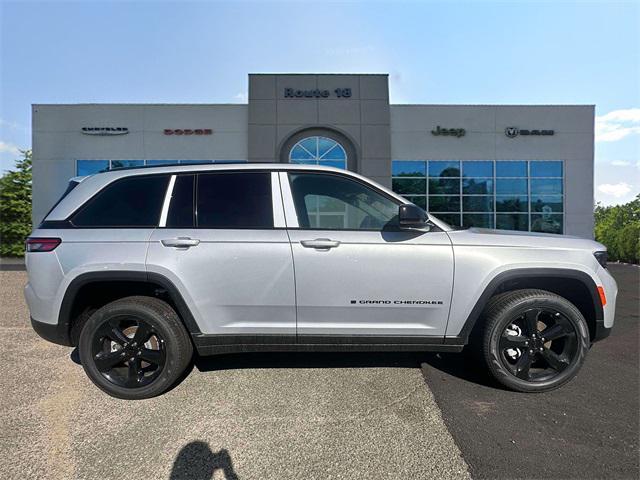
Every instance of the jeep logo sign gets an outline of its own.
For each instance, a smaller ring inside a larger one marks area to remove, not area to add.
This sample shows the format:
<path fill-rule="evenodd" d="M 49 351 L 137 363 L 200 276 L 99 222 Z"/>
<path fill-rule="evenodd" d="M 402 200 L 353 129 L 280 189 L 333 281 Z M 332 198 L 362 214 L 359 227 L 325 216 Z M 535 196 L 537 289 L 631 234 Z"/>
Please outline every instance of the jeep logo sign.
<path fill-rule="evenodd" d="M 525 129 L 520 129 L 517 127 L 506 127 L 505 130 L 505 135 L 509 138 L 514 138 L 519 135 L 524 136 L 550 136 L 555 134 L 554 130 L 549 130 L 531 129 L 533 130 Z"/>
<path fill-rule="evenodd" d="M 459 138 L 466 134 L 466 130 L 463 128 L 442 128 L 438 125 L 435 130 L 431 130 L 431 134 L 435 136 L 453 136 Z"/>

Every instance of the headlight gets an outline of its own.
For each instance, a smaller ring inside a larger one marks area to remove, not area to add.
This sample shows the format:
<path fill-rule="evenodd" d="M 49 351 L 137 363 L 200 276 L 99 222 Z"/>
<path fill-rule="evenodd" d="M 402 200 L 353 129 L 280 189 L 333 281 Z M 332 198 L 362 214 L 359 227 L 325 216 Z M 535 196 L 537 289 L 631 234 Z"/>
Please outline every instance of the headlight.
<path fill-rule="evenodd" d="M 607 268 L 607 264 L 608 256 L 607 251 L 596 251 L 598 252 L 594 252 L 594 255 L 601 266 L 606 269 Z"/>

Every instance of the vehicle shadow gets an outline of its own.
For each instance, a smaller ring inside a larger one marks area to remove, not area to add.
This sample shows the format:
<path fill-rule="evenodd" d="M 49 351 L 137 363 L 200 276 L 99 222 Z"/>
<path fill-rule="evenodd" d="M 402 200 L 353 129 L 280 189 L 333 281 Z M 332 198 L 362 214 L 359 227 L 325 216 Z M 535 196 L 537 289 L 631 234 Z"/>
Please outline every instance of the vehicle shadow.
<path fill-rule="evenodd" d="M 372 368 L 376 367 L 419 368 L 425 356 L 425 352 L 273 352 L 260 352 L 216 355 L 196 358 L 195 367 L 202 372 L 234 369 L 277 368 Z"/>
<path fill-rule="evenodd" d="M 189 479 L 208 480 L 212 479 L 217 470 L 221 470 L 226 480 L 237 480 L 238 477 L 234 469 L 231 457 L 229 453 L 226 449 L 222 449 L 215 453 L 211 449 L 207 442 L 200 441 L 192 441 L 184 446 L 180 451 L 174 461 L 169 480 Z"/>
<path fill-rule="evenodd" d="M 482 361 L 466 351 L 459 353 L 425 353 L 422 358 L 423 364 L 423 372 L 426 381 L 434 375 L 440 374 L 440 378 L 445 379 L 449 376 L 485 387 L 501 390 L 508 390 L 491 377 Z M 431 368 L 431 372 L 426 371 Z"/>

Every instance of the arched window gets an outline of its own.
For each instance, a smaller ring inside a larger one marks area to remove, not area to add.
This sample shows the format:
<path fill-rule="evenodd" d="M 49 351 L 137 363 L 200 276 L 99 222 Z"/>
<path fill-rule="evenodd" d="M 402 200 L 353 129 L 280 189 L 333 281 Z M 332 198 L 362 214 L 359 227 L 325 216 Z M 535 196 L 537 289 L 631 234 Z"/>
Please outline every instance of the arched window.
<path fill-rule="evenodd" d="M 292 148 L 289 154 L 289 162 L 299 164 L 307 164 L 336 167 L 346 169 L 347 161 L 347 155 L 344 147 L 334 140 L 326 137 L 318 136 L 312 136 L 303 139 L 296 143 Z"/>

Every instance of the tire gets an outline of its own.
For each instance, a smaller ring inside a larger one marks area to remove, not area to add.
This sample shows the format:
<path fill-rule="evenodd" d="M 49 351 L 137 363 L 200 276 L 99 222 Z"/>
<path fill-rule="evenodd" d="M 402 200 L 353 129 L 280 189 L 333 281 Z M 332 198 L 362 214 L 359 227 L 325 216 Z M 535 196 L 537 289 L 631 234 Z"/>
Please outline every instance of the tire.
<path fill-rule="evenodd" d="M 491 375 L 500 383 L 510 389 L 522 392 L 543 392 L 559 388 L 575 377 L 583 364 L 589 347 L 590 338 L 587 324 L 582 314 L 571 302 L 556 294 L 542 290 L 527 289 L 503 293 L 487 305 L 482 343 L 483 358 Z"/>
<path fill-rule="evenodd" d="M 110 396 L 122 399 L 134 400 L 150 398 L 161 394 L 173 386 L 187 368 L 193 355 L 193 347 L 188 334 L 177 314 L 167 303 L 156 298 L 141 296 L 133 296 L 114 301 L 97 310 L 87 321 L 81 333 L 78 346 L 81 362 L 86 373 L 93 383 Z"/>

